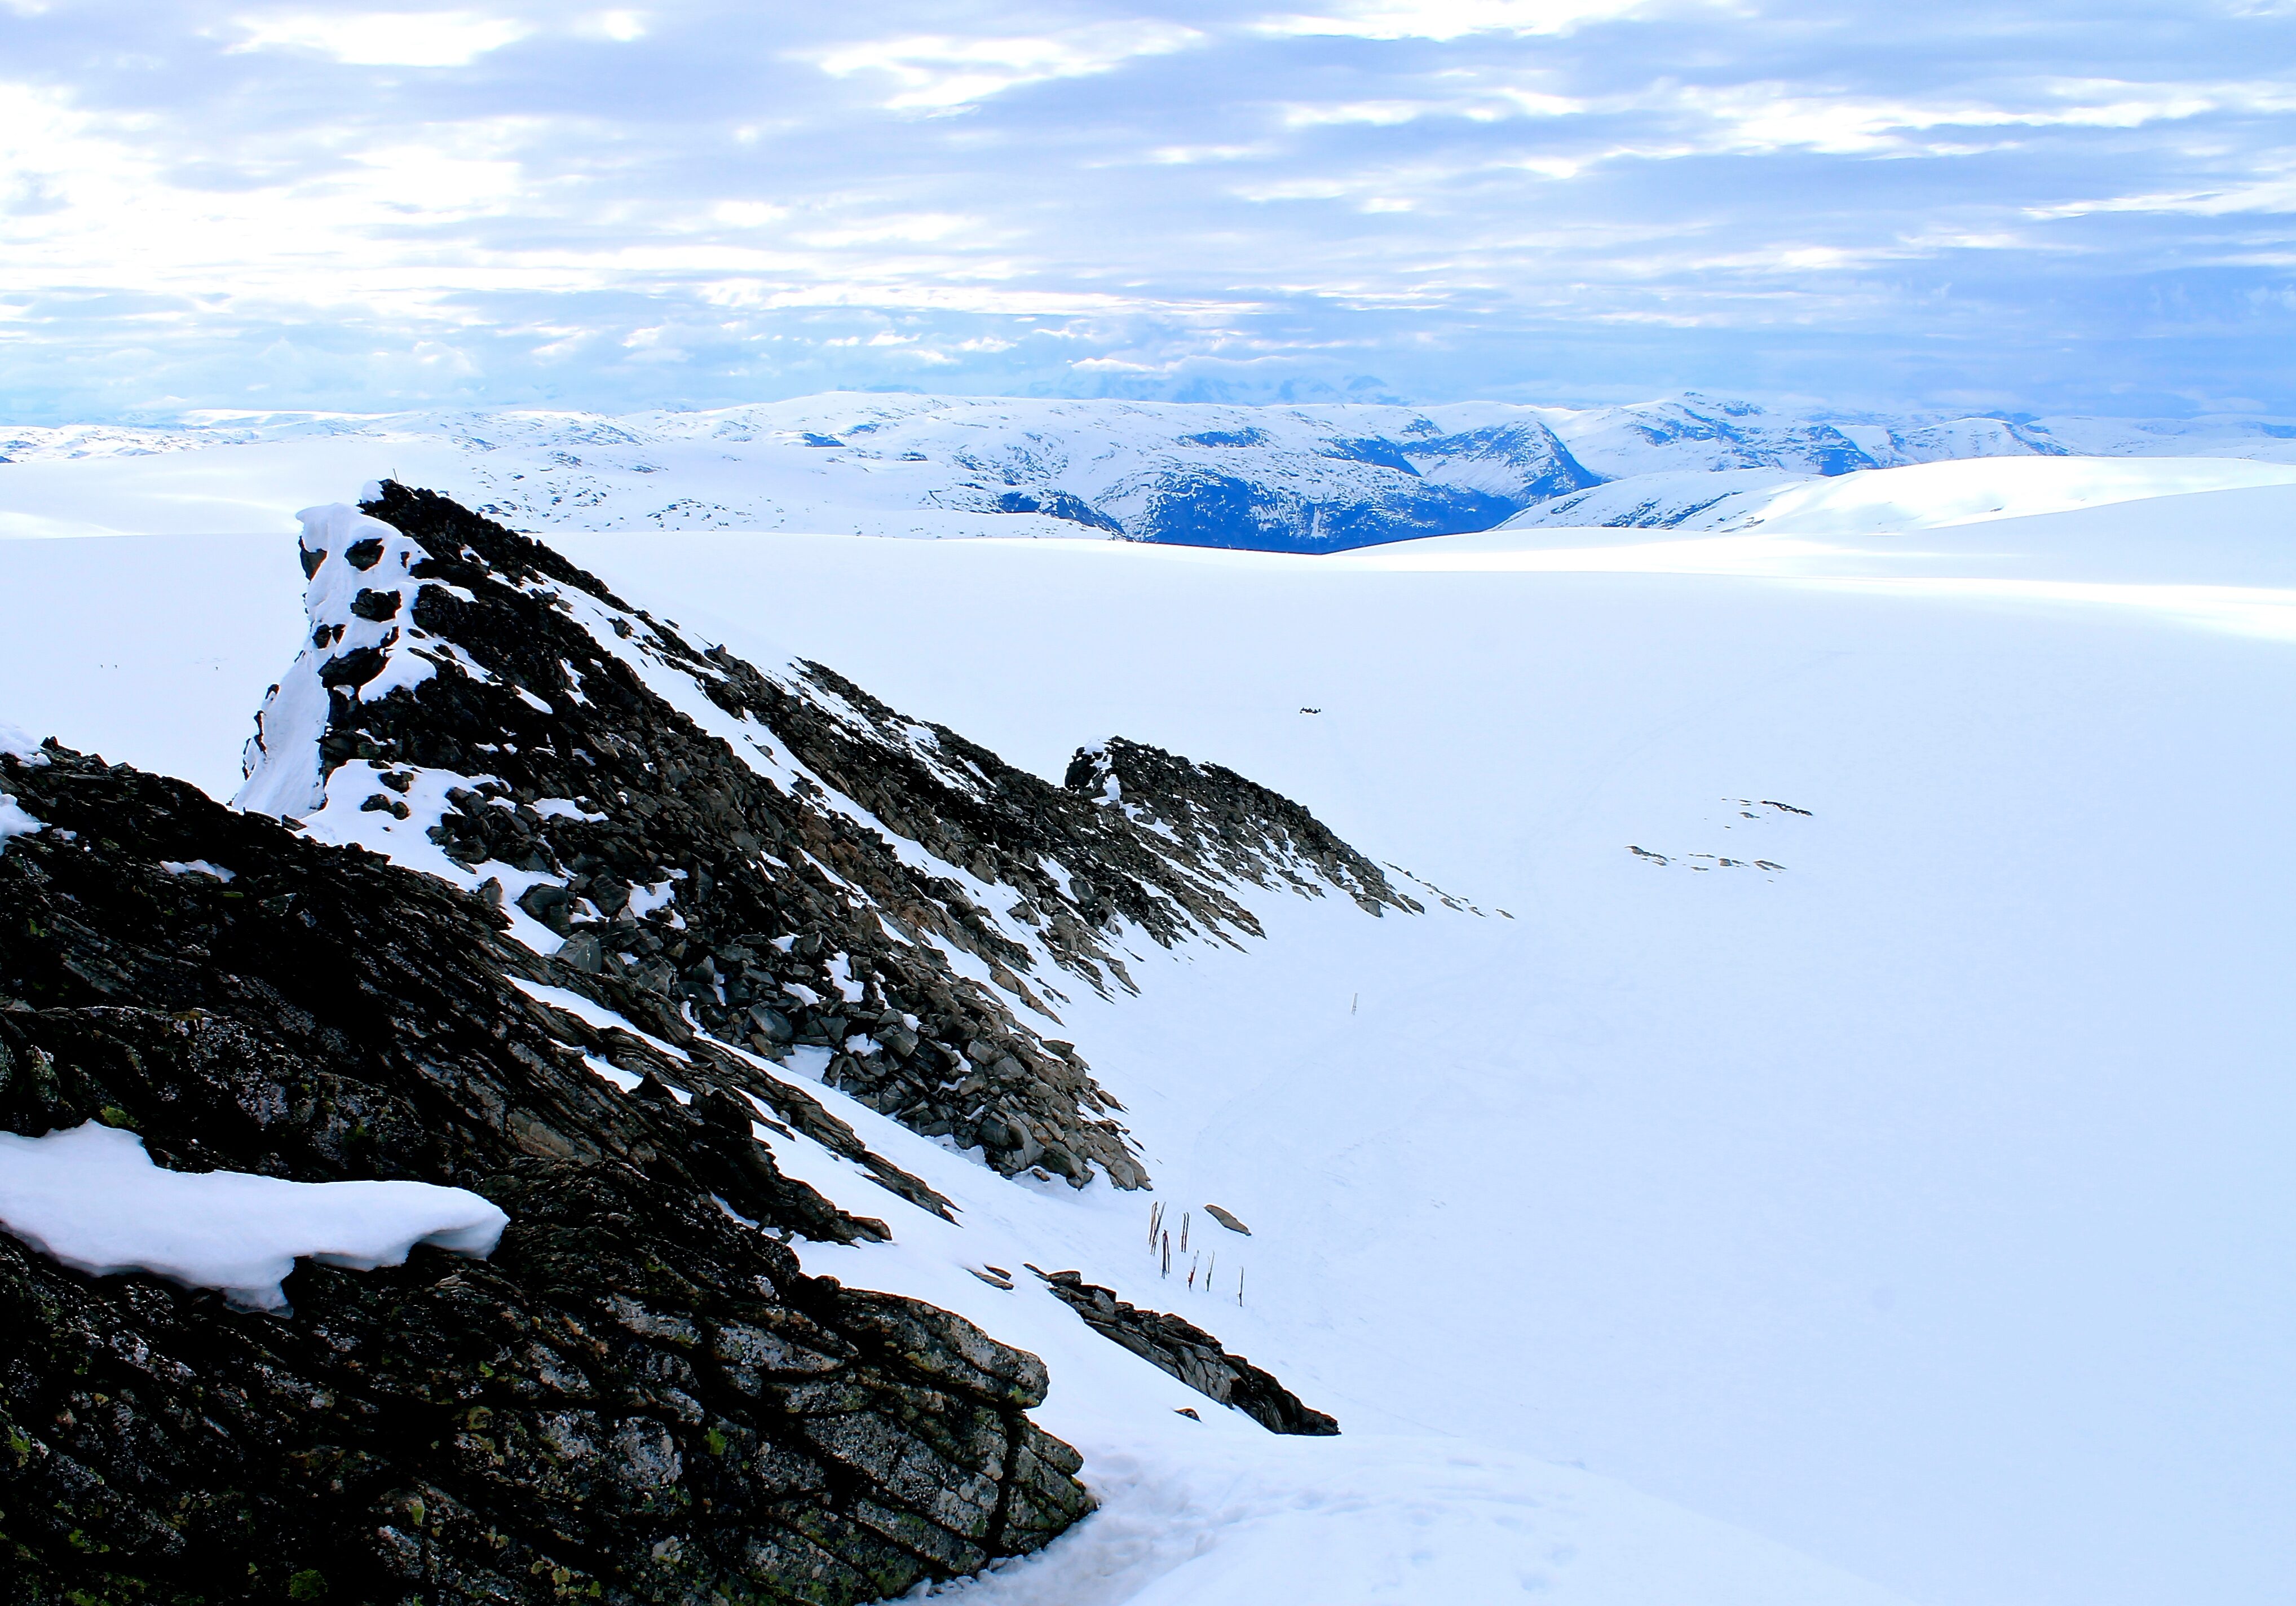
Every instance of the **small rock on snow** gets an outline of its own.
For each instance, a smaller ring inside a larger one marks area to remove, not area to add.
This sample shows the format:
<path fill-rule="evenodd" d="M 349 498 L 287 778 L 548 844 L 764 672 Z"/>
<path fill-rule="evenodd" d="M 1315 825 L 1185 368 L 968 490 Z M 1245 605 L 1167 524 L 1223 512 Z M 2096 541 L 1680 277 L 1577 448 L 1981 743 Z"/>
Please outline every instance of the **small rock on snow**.
<path fill-rule="evenodd" d="M 1220 1225 L 1233 1232 L 1250 1236 L 1250 1229 L 1233 1214 L 1220 1206 L 1208 1203 L 1204 1208 L 1206 1213 Z"/>

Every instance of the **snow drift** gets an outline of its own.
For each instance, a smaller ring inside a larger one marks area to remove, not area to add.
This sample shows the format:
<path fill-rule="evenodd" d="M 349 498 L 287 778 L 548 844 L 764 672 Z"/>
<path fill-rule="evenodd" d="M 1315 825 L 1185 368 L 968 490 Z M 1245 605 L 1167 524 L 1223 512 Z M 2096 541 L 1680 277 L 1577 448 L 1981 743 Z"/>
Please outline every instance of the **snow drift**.
<path fill-rule="evenodd" d="M 280 1285 L 299 1258 L 359 1271 L 402 1265 L 417 1243 L 480 1258 L 491 1253 L 509 1219 L 499 1208 L 466 1190 L 409 1181 L 306 1183 L 227 1171 L 185 1174 L 159 1168 L 135 1134 L 91 1123 L 33 1139 L 0 1132 L 0 1227 L 67 1266 L 99 1277 L 140 1269 L 191 1287 L 222 1290 L 234 1304 L 253 1309 L 283 1309 L 287 1301 Z"/>

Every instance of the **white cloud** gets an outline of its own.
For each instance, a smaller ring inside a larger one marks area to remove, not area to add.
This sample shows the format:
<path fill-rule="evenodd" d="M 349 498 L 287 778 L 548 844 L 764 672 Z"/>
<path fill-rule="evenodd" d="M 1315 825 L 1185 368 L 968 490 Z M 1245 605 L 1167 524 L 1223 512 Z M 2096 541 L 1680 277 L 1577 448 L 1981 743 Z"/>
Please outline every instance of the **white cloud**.
<path fill-rule="evenodd" d="M 2133 84 L 2117 80 L 2046 79 L 2018 86 L 1991 101 L 1958 97 L 1931 101 L 1810 93 L 1780 82 L 1754 83 L 1719 89 L 1686 88 L 1670 93 L 1680 105 L 1712 119 L 1732 149 L 1757 153 L 1798 148 L 1838 154 L 1967 154 L 1996 147 L 1990 143 L 1919 137 L 1943 129 L 2136 128 L 2152 122 L 2187 119 L 2216 111 L 2272 115 L 2296 110 L 2296 87 L 2271 83 Z"/>
<path fill-rule="evenodd" d="M 1653 392 L 1698 338 L 1791 327 L 1824 339 L 1763 348 L 1762 364 L 1807 363 L 1801 389 L 1865 379 L 1886 348 L 1908 370 L 2007 362 L 2033 330 L 2053 332 L 2045 361 L 1953 383 L 2006 395 L 2046 366 L 2172 361 L 2179 307 L 2251 330 L 2215 391 L 2296 392 L 2267 371 L 2296 337 L 2284 299 L 2296 173 L 2296 87 L 2268 65 L 2296 54 L 2296 17 L 2199 15 L 2136 51 L 2114 29 L 2044 12 L 1989 30 L 1934 8 L 1876 11 L 1850 23 L 1803 0 L 1267 0 L 1266 10 L 1117 21 L 1104 10 L 890 0 L 881 8 L 783 8 L 769 29 L 733 0 L 543 9 L 532 0 L 188 0 L 126 23 L 102 8 L 53 6 L 0 62 L 0 394 L 54 397 L 108 364 L 143 394 L 230 400 L 248 349 L 348 406 L 386 381 L 414 396 L 456 350 L 473 397 L 531 381 L 600 404 L 892 381 L 932 360 L 935 385 L 1042 386 L 1199 376 L 1248 348 L 1266 371 L 1340 363 L 1430 396 L 1532 383 L 1523 373 L 1611 377 L 1619 351 L 1645 353 Z M 557 43 L 561 70 L 495 76 L 480 116 L 455 68 L 522 53 Z M 336 78 L 332 63 L 433 70 Z M 2113 346 L 2144 306 L 2148 345 Z M 1694 381 L 1729 386 L 1744 358 Z"/>
<path fill-rule="evenodd" d="M 1472 88 L 1439 98 L 1404 99 L 1317 103 L 1292 103 L 1281 108 L 1278 115 L 1283 126 L 1292 129 L 1340 125 L 1398 126 L 1432 117 L 1453 117 L 1484 122 L 1520 117 L 1562 118 L 1591 110 L 1593 102 L 1515 87 Z"/>
<path fill-rule="evenodd" d="M 1349 37 L 1382 40 L 1417 38 L 1447 41 L 1478 33 L 1501 32 L 1520 35 L 1556 35 L 1569 33 L 1593 23 L 1629 19 L 1657 9 L 1663 0 L 1349 0 L 1321 13 L 1270 15 L 1250 25 L 1258 31 L 1281 37 Z"/>
<path fill-rule="evenodd" d="M 2038 219 L 2054 220 L 2111 213 L 2151 213 L 2218 217 L 2239 213 L 2296 214 L 2296 174 L 2285 171 L 2218 188 L 2176 193 L 2161 193 L 2070 201 L 2053 206 L 2028 209 L 2027 215 Z"/>
<path fill-rule="evenodd" d="M 245 35 L 234 50 L 290 49 L 327 55 L 344 64 L 458 68 L 534 32 L 525 21 L 465 12 L 302 12 L 242 17 L 235 24 Z"/>
<path fill-rule="evenodd" d="M 612 10 L 590 14 L 577 24 L 576 32 L 587 37 L 600 37 L 620 43 L 630 43 L 644 37 L 649 30 L 647 12 L 631 10 Z"/>
<path fill-rule="evenodd" d="M 883 215 L 832 227 L 807 230 L 796 236 L 804 244 L 828 248 L 890 243 L 936 243 L 967 235 L 978 237 L 988 229 L 982 218 L 951 213 L 906 213 Z"/>
<path fill-rule="evenodd" d="M 1266 310 L 1254 301 L 1185 300 L 1174 298 L 1037 289 L 1006 289 L 979 285 L 843 281 L 800 285 L 738 279 L 718 281 L 708 286 L 708 299 L 716 305 L 764 311 L 841 308 L 939 313 L 1020 319 L 1102 315 L 1149 315 L 1187 319 L 1241 315 Z"/>
<path fill-rule="evenodd" d="M 1147 160 L 1157 165 L 1182 166 L 1212 162 L 1231 162 L 1270 156 L 1275 153 L 1275 147 L 1263 143 L 1247 144 L 1168 145 L 1152 148 L 1147 154 Z"/>
<path fill-rule="evenodd" d="M 1231 193 L 1242 199 L 1256 202 L 1273 202 L 1292 201 L 1322 201 L 1343 199 L 1354 193 L 1355 184 L 1342 179 L 1303 177 L 1263 184 L 1235 186 Z"/>
<path fill-rule="evenodd" d="M 751 201 L 725 201 L 718 203 L 712 209 L 712 215 L 717 221 L 734 227 L 754 228 L 782 221 L 789 216 L 789 209 L 766 202 Z"/>
<path fill-rule="evenodd" d="M 1196 29 L 1171 24 L 1145 21 L 1103 24 L 1040 35 L 1001 37 L 917 36 L 863 43 L 815 53 L 809 58 L 825 73 L 840 78 L 859 74 L 882 74 L 892 80 L 893 93 L 882 102 L 891 110 L 943 112 L 968 108 L 1011 89 L 1038 82 L 1104 73 L 1136 57 L 1170 53 L 1204 39 Z"/>

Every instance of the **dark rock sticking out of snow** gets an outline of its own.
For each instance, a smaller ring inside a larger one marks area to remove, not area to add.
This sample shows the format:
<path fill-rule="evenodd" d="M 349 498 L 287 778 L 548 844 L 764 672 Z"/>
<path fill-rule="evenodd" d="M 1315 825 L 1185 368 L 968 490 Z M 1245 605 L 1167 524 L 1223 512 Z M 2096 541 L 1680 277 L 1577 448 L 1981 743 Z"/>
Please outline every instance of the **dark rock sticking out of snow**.
<path fill-rule="evenodd" d="M 691 1061 L 537 1002 L 515 983 L 570 987 L 582 974 L 512 942 L 487 901 L 363 851 L 320 846 L 271 818 L 226 810 L 184 784 L 50 747 L 32 760 L 0 754 L 0 794 L 43 826 L 0 843 L 0 1127 L 29 1136 L 94 1119 L 138 1132 L 158 1164 L 321 1182 L 398 1177 L 473 1189 L 507 1211 L 511 1224 L 485 1263 L 418 1248 L 404 1266 L 360 1272 L 302 1262 L 285 1283 L 291 1315 L 252 1315 L 150 1275 L 88 1277 L 0 1233 L 0 1597 L 22 1602 L 716 1602 L 734 1600 L 849 1606 L 1038 1548 L 1088 1509 L 1076 1454 L 1028 1421 L 1047 1386 L 1043 1364 L 940 1309 L 804 1274 L 784 1239 L 876 1239 L 885 1231 L 783 1173 L 759 1134 L 802 1127 L 931 1209 L 938 1196 L 873 1155 L 809 1097 L 689 1031 Z M 624 1094 L 591 1061 L 643 1078 Z"/>
<path fill-rule="evenodd" d="M 1206 1213 L 1225 1228 L 1242 1235 L 1250 1235 L 1250 1229 L 1232 1213 L 1218 1204 L 1207 1204 L 1204 1208 Z"/>
<path fill-rule="evenodd" d="M 1120 1109 L 1070 1045 L 1029 1029 L 1007 1000 L 1051 1012 L 1065 1000 L 1048 968 L 1103 991 L 1130 986 L 1122 945 L 1257 934 L 1259 923 L 1234 894 L 1242 882 L 1318 896 L 1334 886 L 1370 913 L 1421 907 L 1297 805 L 1226 771 L 1119 741 L 1079 755 L 1062 787 L 1018 770 L 947 728 L 908 720 L 817 663 L 768 676 L 718 647 L 698 647 L 550 549 L 434 495 L 387 482 L 363 509 L 420 546 L 406 578 L 405 634 L 390 649 L 426 659 L 429 673 L 366 701 L 360 691 L 381 664 L 332 659 L 321 772 L 364 766 L 377 786 L 405 794 L 420 771 L 449 772 L 457 781 L 429 835 L 453 860 L 484 876 L 489 865 L 550 878 L 526 887 L 517 906 L 560 935 L 574 987 L 675 1045 L 709 1037 L 777 1059 L 797 1045 L 828 1050 L 827 1081 L 922 1134 L 973 1149 L 1005 1176 L 1033 1168 L 1085 1185 L 1097 1169 L 1123 1188 L 1148 1180 L 1113 1114 Z M 664 698 L 666 679 L 705 698 L 755 753 L 747 757 Z M 950 963 L 961 953 L 986 986 Z"/>
<path fill-rule="evenodd" d="M 1243 1412 L 1275 1433 L 1327 1437 L 1340 1432 L 1335 1418 L 1308 1407 L 1266 1371 L 1224 1349 L 1216 1337 L 1174 1315 L 1143 1310 L 1119 1299 L 1108 1289 L 1085 1282 L 1076 1271 L 1038 1273 L 1053 1293 L 1070 1307 L 1095 1331 L 1217 1402 Z"/>

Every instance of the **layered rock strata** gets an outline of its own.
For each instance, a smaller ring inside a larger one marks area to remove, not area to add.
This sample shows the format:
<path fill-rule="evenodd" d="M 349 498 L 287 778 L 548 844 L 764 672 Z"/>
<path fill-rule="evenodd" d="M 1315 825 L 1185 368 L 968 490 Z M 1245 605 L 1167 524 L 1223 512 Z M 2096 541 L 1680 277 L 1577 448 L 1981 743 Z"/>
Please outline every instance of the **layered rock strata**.
<path fill-rule="evenodd" d="M 83 1276 L 0 1233 L 0 1569 L 7 1600 L 714 1602 L 734 1600 L 849 1606 L 1037 1548 L 1088 1509 L 1076 1454 L 1028 1421 L 1047 1384 L 1042 1364 L 943 1310 L 806 1275 L 785 1241 L 877 1239 L 885 1231 L 783 1173 L 770 1144 L 799 1125 L 929 1208 L 939 1201 L 758 1061 L 696 1037 L 684 1049 L 608 1024 L 570 987 L 583 973 L 505 938 L 505 915 L 443 881 L 216 805 L 191 787 L 49 747 L 0 758 L 0 1127 L 29 1136 L 94 1119 L 136 1131 L 160 1166 L 322 1182 L 400 1177 L 473 1189 L 510 1214 L 499 1247 L 483 1264 L 419 1248 L 403 1267 L 356 1272 L 302 1262 L 285 1283 L 291 1315 L 251 1315 L 149 1275 Z"/>

